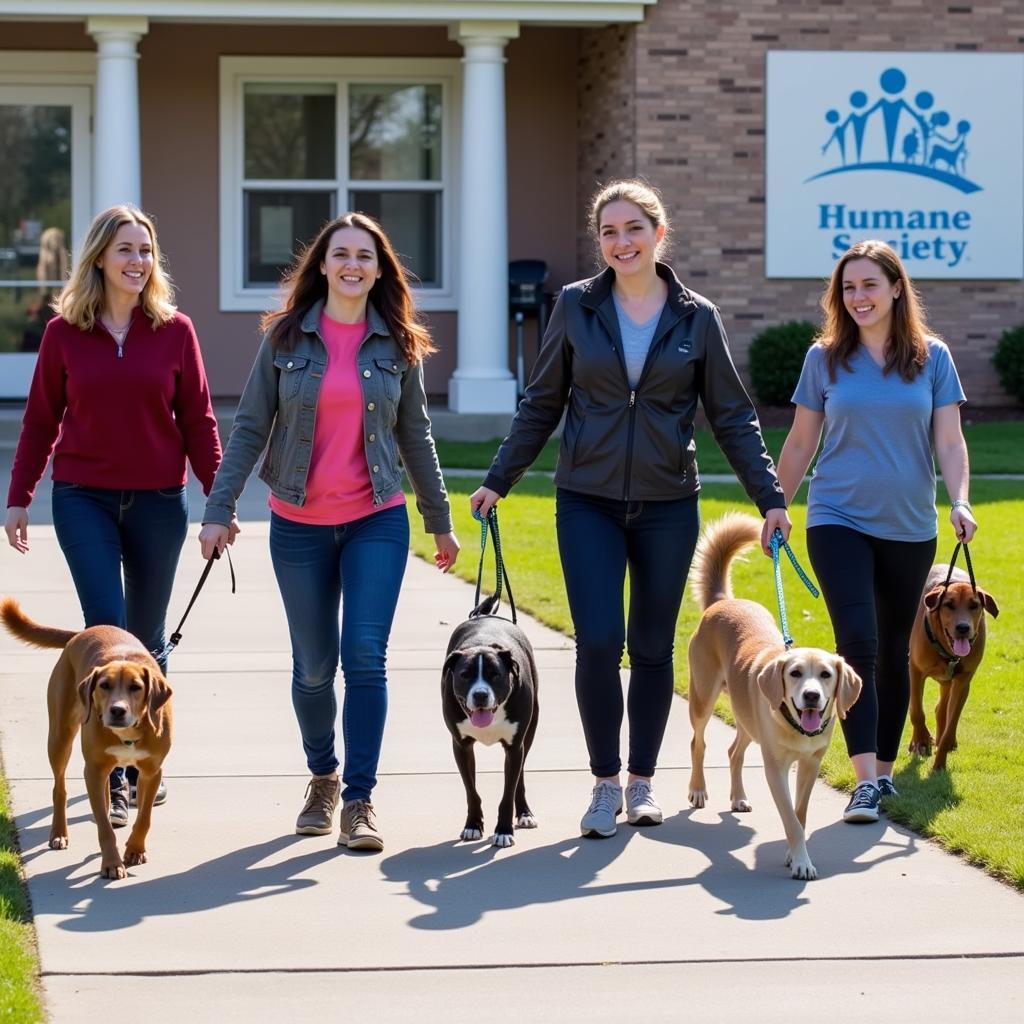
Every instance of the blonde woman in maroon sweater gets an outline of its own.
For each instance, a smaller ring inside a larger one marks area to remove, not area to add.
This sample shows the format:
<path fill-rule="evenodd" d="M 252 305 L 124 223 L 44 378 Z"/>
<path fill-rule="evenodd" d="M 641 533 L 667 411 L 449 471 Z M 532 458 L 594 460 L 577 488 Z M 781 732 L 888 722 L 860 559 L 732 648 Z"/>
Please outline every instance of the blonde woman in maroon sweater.
<path fill-rule="evenodd" d="M 28 509 L 52 451 L 53 523 L 80 600 L 86 627 L 103 624 L 127 628 L 153 652 L 164 672 L 165 619 L 173 581 L 188 522 L 185 493 L 186 457 L 208 494 L 222 453 L 198 341 L 190 320 L 174 308 L 171 282 L 163 267 L 153 221 L 134 206 L 117 206 L 104 211 L 94 219 L 68 283 L 54 302 L 56 314 L 44 331 L 12 471 L 5 528 L 10 545 L 23 554 L 29 552 Z M 111 821 L 117 828 L 128 822 L 129 782 L 119 768 L 111 775 Z M 162 782 L 156 803 L 167 798 Z"/>

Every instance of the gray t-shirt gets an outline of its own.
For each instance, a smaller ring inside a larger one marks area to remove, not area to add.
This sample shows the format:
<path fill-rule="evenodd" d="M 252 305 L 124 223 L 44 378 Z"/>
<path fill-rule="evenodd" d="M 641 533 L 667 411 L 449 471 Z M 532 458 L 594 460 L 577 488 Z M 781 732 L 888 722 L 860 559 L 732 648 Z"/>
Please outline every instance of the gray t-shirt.
<path fill-rule="evenodd" d="M 618 319 L 628 380 L 631 388 L 635 388 L 638 384 L 655 331 L 663 310 L 663 306 L 647 321 L 641 324 L 635 322 L 623 311 L 613 292 L 613 299 Z"/>
<path fill-rule="evenodd" d="M 936 408 L 966 400 L 948 348 L 941 340 L 929 338 L 927 363 L 912 382 L 905 382 L 895 370 L 886 375 L 862 345 L 850 357 L 850 372 L 838 366 L 835 382 L 830 382 L 823 347 L 814 344 L 808 351 L 792 402 L 824 414 L 824 441 L 809 487 L 807 527 L 830 524 L 845 526 L 877 538 L 901 541 L 927 541 L 937 535 L 936 480 L 931 441 L 932 414 Z"/>

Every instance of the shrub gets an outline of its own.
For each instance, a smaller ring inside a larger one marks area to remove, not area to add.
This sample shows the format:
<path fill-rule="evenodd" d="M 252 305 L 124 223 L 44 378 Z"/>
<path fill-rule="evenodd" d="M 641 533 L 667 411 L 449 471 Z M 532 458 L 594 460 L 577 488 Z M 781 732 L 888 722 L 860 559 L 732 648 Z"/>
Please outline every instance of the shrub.
<path fill-rule="evenodd" d="M 997 345 L 993 359 L 1002 387 L 1024 405 L 1024 324 L 1003 333 Z"/>
<path fill-rule="evenodd" d="M 761 403 L 770 406 L 788 406 L 798 381 L 806 353 L 817 331 L 816 325 L 806 321 L 791 321 L 786 323 L 768 328 L 756 336 L 751 343 L 749 351 L 749 370 L 755 394 Z"/>

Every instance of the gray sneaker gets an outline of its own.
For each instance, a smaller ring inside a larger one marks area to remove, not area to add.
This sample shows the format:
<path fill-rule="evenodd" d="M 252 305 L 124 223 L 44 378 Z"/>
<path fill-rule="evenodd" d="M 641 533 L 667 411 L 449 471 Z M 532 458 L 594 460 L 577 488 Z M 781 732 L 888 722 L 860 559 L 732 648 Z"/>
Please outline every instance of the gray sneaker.
<path fill-rule="evenodd" d="M 383 840 L 377 828 L 374 808 L 370 802 L 361 800 L 345 801 L 340 816 L 340 828 L 338 844 L 356 850 L 383 851 Z"/>
<path fill-rule="evenodd" d="M 117 788 L 111 787 L 109 816 L 110 824 L 114 829 L 128 826 L 129 817 L 127 783 L 123 787 Z"/>
<path fill-rule="evenodd" d="M 340 795 L 340 782 L 335 778 L 313 777 L 307 786 L 306 795 L 306 802 L 296 821 L 296 835 L 326 835 L 331 833 L 333 828 L 333 817 Z"/>
<path fill-rule="evenodd" d="M 621 813 L 623 792 L 621 787 L 605 779 L 593 787 L 591 802 L 580 823 L 581 835 L 591 837 L 610 837 L 616 834 L 616 816 Z"/>
<path fill-rule="evenodd" d="M 625 792 L 627 819 L 630 824 L 636 826 L 647 826 L 663 824 L 663 814 L 653 795 L 651 784 L 649 780 L 638 779 L 626 787 Z"/>

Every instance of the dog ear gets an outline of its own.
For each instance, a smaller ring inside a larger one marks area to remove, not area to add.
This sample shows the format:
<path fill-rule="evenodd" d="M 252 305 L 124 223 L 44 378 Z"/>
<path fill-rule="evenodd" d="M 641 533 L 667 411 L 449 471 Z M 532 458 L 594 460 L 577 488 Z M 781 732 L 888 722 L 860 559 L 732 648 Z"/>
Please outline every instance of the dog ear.
<path fill-rule="evenodd" d="M 999 611 L 998 607 L 994 598 L 985 591 L 979 588 L 977 592 L 978 597 L 981 601 L 984 608 L 993 618 L 998 617 Z"/>
<path fill-rule="evenodd" d="M 942 597 L 945 592 L 946 588 L 942 586 L 938 586 L 929 591 L 925 594 L 923 599 L 925 607 L 930 611 L 934 611 L 938 605 Z"/>
<path fill-rule="evenodd" d="M 515 682 L 519 682 L 519 667 L 511 651 L 505 648 L 495 646 L 499 659 L 503 664 L 509 674 Z"/>
<path fill-rule="evenodd" d="M 452 671 L 455 663 L 465 655 L 465 652 L 461 650 L 454 650 L 448 654 L 443 665 L 442 672 L 442 678 L 447 677 Z"/>
<path fill-rule="evenodd" d="M 785 699 L 785 689 L 783 675 L 784 669 L 788 659 L 785 655 L 780 655 L 771 661 L 757 676 L 757 685 L 773 709 L 779 707 Z"/>
<path fill-rule="evenodd" d="M 836 702 L 837 710 L 840 719 L 845 719 L 849 710 L 859 697 L 862 689 L 862 680 L 847 662 L 842 657 L 836 657 L 835 668 L 837 675 Z"/>
<path fill-rule="evenodd" d="M 85 709 L 85 714 L 83 720 L 83 725 L 90 719 L 93 700 L 93 693 L 97 684 L 98 678 L 98 674 L 97 670 L 93 670 L 89 675 L 78 684 L 78 691 L 79 697 L 83 704 Z"/>
<path fill-rule="evenodd" d="M 145 669 L 146 685 L 146 694 L 148 714 L 157 736 L 162 735 L 163 721 L 163 716 L 158 714 L 159 710 L 163 707 L 172 696 L 172 690 L 162 674 L 154 674 L 149 669 Z"/>

